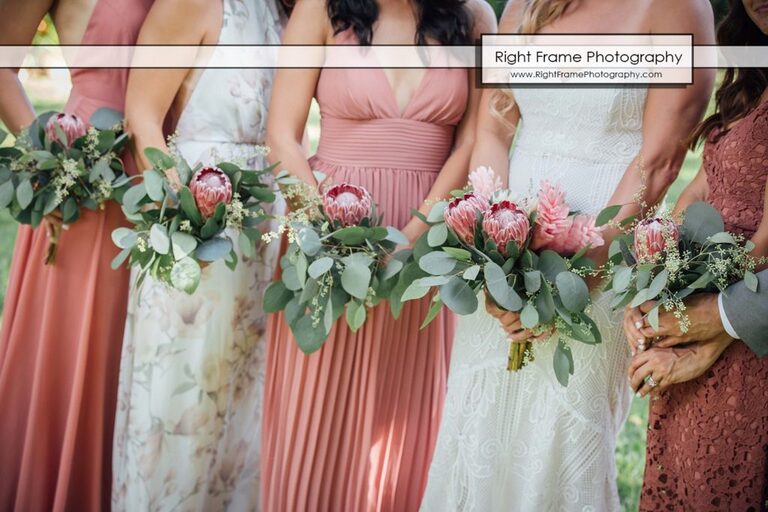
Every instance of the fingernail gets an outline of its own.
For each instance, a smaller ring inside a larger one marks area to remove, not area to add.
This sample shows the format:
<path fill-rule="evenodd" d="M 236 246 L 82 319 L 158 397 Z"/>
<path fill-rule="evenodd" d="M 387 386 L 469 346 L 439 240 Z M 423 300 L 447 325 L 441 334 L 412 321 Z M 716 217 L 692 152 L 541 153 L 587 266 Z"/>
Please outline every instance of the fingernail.
<path fill-rule="evenodd" d="M 637 329 L 641 329 L 643 327 L 643 323 L 639 321 L 637 321 L 636 323 L 635 321 L 635 326 Z"/>
<path fill-rule="evenodd" d="M 631 350 L 631 355 L 634 356 L 636 355 L 636 351 L 635 350 Z"/>

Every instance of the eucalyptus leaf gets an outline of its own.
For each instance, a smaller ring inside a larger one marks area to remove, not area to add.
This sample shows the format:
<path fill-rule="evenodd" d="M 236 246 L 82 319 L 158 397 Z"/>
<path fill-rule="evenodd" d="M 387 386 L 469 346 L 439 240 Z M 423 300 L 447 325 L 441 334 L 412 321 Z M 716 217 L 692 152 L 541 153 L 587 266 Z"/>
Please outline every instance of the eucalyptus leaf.
<path fill-rule="evenodd" d="M 692 204 L 684 211 L 684 218 L 683 227 L 693 241 L 700 244 L 705 244 L 709 237 L 721 232 L 725 231 L 725 226 L 722 218 L 718 211 L 712 206 L 705 202 L 701 201 Z"/>
<path fill-rule="evenodd" d="M 432 247 L 438 247 L 442 245 L 446 242 L 448 235 L 448 229 L 445 223 L 439 223 L 431 227 L 428 232 L 428 244 Z"/>
<path fill-rule="evenodd" d="M 254 247 L 254 243 L 245 231 L 241 231 L 238 236 L 238 241 L 241 253 L 246 258 L 252 258 L 255 254 Z"/>
<path fill-rule="evenodd" d="M 367 295 L 371 280 L 371 272 L 368 266 L 353 263 L 344 267 L 341 276 L 341 280 L 342 288 L 353 297 L 363 300 Z"/>
<path fill-rule="evenodd" d="M 6 208 L 13 200 L 15 192 L 13 182 L 9 180 L 0 185 L 0 208 Z"/>
<path fill-rule="evenodd" d="M 294 297 L 294 293 L 286 288 L 286 287 L 282 281 L 276 281 L 271 283 L 264 293 L 263 306 L 265 313 L 276 313 L 284 309 L 290 300 Z"/>
<path fill-rule="evenodd" d="M 538 269 L 549 282 L 554 282 L 559 274 L 568 270 L 566 262 L 564 258 L 555 252 L 550 250 L 545 250 L 540 253 L 538 264 Z"/>
<path fill-rule="evenodd" d="M 116 229 L 111 233 L 111 237 L 113 242 L 117 247 L 121 249 L 125 249 L 130 248 L 134 246 L 136 242 L 138 237 L 136 233 L 132 229 L 121 227 Z"/>
<path fill-rule="evenodd" d="M 302 315 L 292 326 L 292 330 L 295 339 L 301 351 L 307 354 L 312 354 L 321 348 L 327 339 L 328 333 L 314 324 L 313 318 L 309 315 Z"/>
<path fill-rule="evenodd" d="M 453 275 L 448 282 L 440 287 L 440 298 L 446 306 L 454 312 L 460 315 L 466 315 L 474 313 L 479 305 L 475 291 L 462 279 Z"/>
<path fill-rule="evenodd" d="M 476 279 L 481 269 L 480 265 L 473 265 L 465 270 L 462 275 L 463 279 L 468 281 L 472 281 Z"/>
<path fill-rule="evenodd" d="M 444 220 L 444 213 L 448 206 L 448 202 L 444 201 L 439 202 L 435 203 L 427 216 L 427 222 L 432 223 L 440 222 Z"/>
<path fill-rule="evenodd" d="M 659 331 L 659 312 L 660 304 L 658 304 L 647 313 L 647 319 L 649 324 L 655 331 Z"/>
<path fill-rule="evenodd" d="M 185 258 L 176 262 L 172 267 L 170 277 L 173 287 L 188 294 L 192 294 L 198 287 L 201 277 L 201 270 L 199 265 L 193 258 Z"/>
<path fill-rule="evenodd" d="M 528 329 L 532 329 L 536 327 L 539 323 L 540 319 L 539 314 L 536 308 L 533 304 L 529 302 L 523 307 L 520 315 L 520 319 L 522 324 L 524 328 Z"/>
<path fill-rule="evenodd" d="M 541 287 L 542 281 L 542 275 L 540 271 L 528 271 L 524 273 L 524 283 L 526 291 L 531 294 L 538 292 Z"/>
<path fill-rule="evenodd" d="M 382 275 L 382 280 L 388 280 L 394 277 L 401 271 L 405 264 L 401 261 L 393 258 L 388 263 Z"/>
<path fill-rule="evenodd" d="M 566 309 L 573 313 L 581 312 L 585 309 L 589 302 L 589 290 L 586 284 L 582 278 L 571 272 L 562 272 L 555 278 L 555 283 L 561 300 Z"/>
<path fill-rule="evenodd" d="M 131 253 L 131 248 L 126 248 L 121 250 L 119 254 L 112 260 L 111 265 L 112 270 L 116 270 L 127 260 Z"/>
<path fill-rule="evenodd" d="M 747 271 L 744 275 L 744 281 L 747 288 L 754 293 L 758 292 L 759 285 L 759 281 L 756 275 L 752 271 Z"/>
<path fill-rule="evenodd" d="M 615 293 L 621 293 L 625 291 L 629 286 L 631 282 L 632 276 L 632 269 L 628 267 L 622 265 L 614 267 L 613 274 L 613 279 L 612 288 Z"/>
<path fill-rule="evenodd" d="M 442 309 L 444 303 L 439 298 L 439 296 L 435 296 L 435 301 L 434 299 L 427 314 L 420 327 L 420 330 L 422 330 L 432 322 L 437 316 Z"/>
<path fill-rule="evenodd" d="M 30 180 L 28 179 L 22 181 L 19 185 L 16 190 L 16 197 L 18 202 L 21 209 L 25 209 L 31 204 L 34 197 L 34 193 L 32 185 Z"/>
<path fill-rule="evenodd" d="M 306 255 L 310 257 L 314 256 L 319 252 L 322 247 L 322 244 L 319 237 L 314 229 L 308 226 L 305 226 L 298 231 L 297 238 L 297 242 L 299 246 Z"/>
<path fill-rule="evenodd" d="M 422 286 L 415 281 L 409 285 L 402 294 L 400 298 L 401 302 L 406 302 L 412 300 L 417 300 L 422 298 L 427 295 L 430 290 L 430 286 Z"/>
<path fill-rule="evenodd" d="M 553 364 L 556 377 L 559 383 L 564 387 L 568 387 L 569 378 L 574 372 L 574 364 L 572 352 L 562 340 L 559 340 L 554 353 Z"/>
<path fill-rule="evenodd" d="M 103 107 L 96 110 L 90 117 L 90 124 L 98 130 L 112 130 L 117 124 L 122 122 L 123 118 L 123 114 L 116 110 L 107 107 Z"/>
<path fill-rule="evenodd" d="M 347 304 L 346 313 L 346 320 L 349 327 L 352 332 L 355 332 L 362 326 L 366 319 L 366 309 L 364 304 L 353 300 Z"/>
<path fill-rule="evenodd" d="M 402 232 L 395 228 L 391 227 L 387 227 L 388 234 L 387 235 L 386 240 L 390 241 L 398 245 L 408 245 L 410 242 L 406 236 Z"/>
<path fill-rule="evenodd" d="M 158 202 L 163 200 L 165 196 L 164 191 L 164 177 L 157 171 L 153 169 L 149 169 L 142 174 L 146 191 L 150 199 Z"/>
<path fill-rule="evenodd" d="M 522 300 L 512 287 L 508 284 L 506 275 L 500 266 L 493 262 L 487 262 L 485 265 L 484 273 L 487 290 L 496 303 L 502 308 L 509 311 L 519 311 L 522 306 Z"/>
<path fill-rule="evenodd" d="M 609 223 L 617 216 L 621 209 L 623 205 L 614 205 L 604 208 L 597 216 L 595 222 L 595 227 L 600 227 L 605 225 Z"/>
<path fill-rule="evenodd" d="M 730 233 L 726 232 L 721 232 L 713 235 L 708 238 L 709 242 L 716 244 L 725 244 L 736 245 L 737 243 L 734 237 Z"/>
<path fill-rule="evenodd" d="M 465 249 L 447 246 L 442 248 L 442 250 L 452 256 L 457 260 L 467 262 L 472 262 L 472 256 L 470 252 Z"/>
<path fill-rule="evenodd" d="M 176 260 L 182 259 L 194 253 L 194 252 L 197 247 L 198 243 L 194 236 L 187 233 L 176 231 L 171 236 L 171 240 L 173 253 Z"/>
<path fill-rule="evenodd" d="M 152 247 L 158 254 L 165 255 L 169 253 L 170 249 L 170 240 L 165 226 L 158 224 L 154 224 L 150 229 L 150 243 Z"/>
<path fill-rule="evenodd" d="M 309 276 L 313 278 L 313 279 L 317 279 L 329 271 L 333 267 L 334 261 L 331 257 L 324 257 L 314 261 L 309 265 L 308 272 Z"/>
<path fill-rule="evenodd" d="M 218 237 L 206 241 L 200 244 L 195 251 L 195 255 L 199 260 L 207 262 L 212 262 L 223 258 L 227 256 L 233 248 L 231 240 L 225 237 L 220 238 Z"/>
<path fill-rule="evenodd" d="M 667 270 L 663 269 L 660 273 L 655 276 L 651 282 L 647 290 L 647 295 L 648 299 L 658 297 L 667 284 L 669 274 Z"/>
<path fill-rule="evenodd" d="M 433 275 L 444 275 L 453 271 L 458 261 L 448 253 L 441 251 L 435 251 L 427 254 L 418 261 L 419 267 L 426 272 Z"/>

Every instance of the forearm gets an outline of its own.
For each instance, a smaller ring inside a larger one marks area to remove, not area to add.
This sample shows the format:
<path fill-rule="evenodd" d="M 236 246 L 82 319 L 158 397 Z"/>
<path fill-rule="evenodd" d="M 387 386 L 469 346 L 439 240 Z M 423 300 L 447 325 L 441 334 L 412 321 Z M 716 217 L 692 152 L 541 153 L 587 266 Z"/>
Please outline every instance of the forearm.
<path fill-rule="evenodd" d="M 424 215 L 428 215 L 435 202 L 448 199 L 452 191 L 466 186 L 472 148 L 470 143 L 465 143 L 461 147 L 457 147 L 445 163 L 428 194 L 417 210 Z M 418 218 L 414 216 L 402 231 L 412 242 L 419 238 L 429 227 Z"/>
<path fill-rule="evenodd" d="M 291 175 L 313 186 L 317 186 L 317 181 L 308 162 L 302 138 L 297 139 L 294 137 L 272 137 L 268 135 L 267 145 L 271 148 L 267 158 L 271 165 L 276 165 L 274 171 L 275 175 L 285 170 Z"/>
<path fill-rule="evenodd" d="M 152 168 L 152 164 L 146 157 L 144 152 L 146 148 L 156 148 L 166 153 L 170 152 L 162 129 L 163 123 L 160 119 L 147 115 L 136 113 L 128 110 L 126 114 L 126 126 L 128 127 L 131 137 L 131 150 L 139 170 L 142 171 Z"/>
<path fill-rule="evenodd" d="M 486 132 L 479 132 L 477 140 L 472 152 L 469 169 L 473 170 L 481 166 L 489 167 L 494 170 L 495 174 L 501 178 L 503 187 L 508 189 L 509 185 L 509 149 L 511 144 L 511 140 L 503 140 L 494 133 Z"/>
<path fill-rule="evenodd" d="M 30 125 L 35 120 L 35 112 L 18 78 L 17 71 L 10 69 L 0 69 L 0 101 L 0 118 L 12 133 L 17 134 L 24 128 Z"/>

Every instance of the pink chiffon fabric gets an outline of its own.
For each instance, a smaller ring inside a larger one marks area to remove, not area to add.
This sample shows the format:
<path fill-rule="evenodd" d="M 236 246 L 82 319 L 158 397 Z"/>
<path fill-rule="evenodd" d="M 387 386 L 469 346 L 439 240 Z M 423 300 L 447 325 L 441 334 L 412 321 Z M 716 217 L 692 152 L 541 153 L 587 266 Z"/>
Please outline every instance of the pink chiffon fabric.
<path fill-rule="evenodd" d="M 429 309 L 429 299 L 407 303 L 398 321 L 391 317 L 387 303 L 370 312 L 367 323 L 355 334 L 340 321 L 321 350 L 307 357 L 297 347 L 282 314 L 270 318 L 262 447 L 262 509 L 273 511 L 416 511 L 422 498 L 442 412 L 454 323 L 453 315 L 443 311 L 426 329 L 418 330 Z M 412 218 L 411 209 L 420 207 L 452 149 L 455 128 L 464 114 L 468 93 L 466 70 L 429 68 L 410 102 L 401 114 L 385 73 L 380 69 L 323 69 L 315 93 L 321 109 L 321 137 L 317 153 L 310 161 L 311 167 L 326 174 L 332 183 L 348 182 L 368 188 L 388 224 L 401 228 Z M 356 44 L 353 34 L 345 32 L 336 37 L 340 44 Z"/>
<path fill-rule="evenodd" d="M 111 231 L 125 222 L 119 207 L 111 203 L 102 211 L 84 210 L 81 218 L 61 235 L 55 266 L 43 265 L 48 243 L 45 228 L 20 227 L 15 246 L 0 334 L 0 474 L 0 510 L 26 512 L 75 510 L 90 511 L 109 510 L 111 475 L 111 451 L 119 365 L 128 291 L 128 270 L 113 271 L 109 266 L 118 251 L 111 241 Z M 83 39 L 83 44 L 134 44 L 152 0 L 100 0 L 94 9 Z M 128 70 L 117 69 L 79 70 L 72 71 L 73 88 L 65 110 L 86 120 L 101 106 L 123 111 Z M 128 154 L 124 160 L 129 173 L 136 170 Z"/>

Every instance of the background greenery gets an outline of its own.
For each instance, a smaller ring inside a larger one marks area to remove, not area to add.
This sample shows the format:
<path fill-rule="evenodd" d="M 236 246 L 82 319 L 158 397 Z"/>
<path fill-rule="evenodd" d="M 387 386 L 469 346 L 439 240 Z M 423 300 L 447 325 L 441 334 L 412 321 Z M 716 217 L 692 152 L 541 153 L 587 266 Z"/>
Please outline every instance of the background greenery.
<path fill-rule="evenodd" d="M 647 421 L 647 400 L 635 399 L 627 422 L 621 434 L 616 448 L 619 490 L 624 511 L 636 510 L 641 486 L 645 459 L 645 436 Z M 0 322 L 1 318 L 10 262 L 17 228 L 6 212 L 0 212 Z M 700 153 L 689 152 L 678 179 L 673 185 L 668 195 L 667 201 L 673 204 L 683 188 L 694 176 L 700 166 Z M 62 108 L 61 101 L 53 100 L 43 91 L 37 95 L 31 94 L 34 106 L 39 113 Z M 36 42 L 56 43 L 56 34 L 48 18 L 40 24 Z M 314 145 L 317 141 L 319 117 L 315 108 L 310 117 L 308 132 Z M 712 0 L 713 7 L 718 17 L 722 16 L 727 8 L 727 0 Z M 29 72 L 28 81 L 43 80 L 48 78 L 44 72 Z M 499 14 L 507 0 L 488 0 Z"/>

